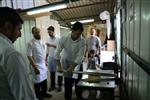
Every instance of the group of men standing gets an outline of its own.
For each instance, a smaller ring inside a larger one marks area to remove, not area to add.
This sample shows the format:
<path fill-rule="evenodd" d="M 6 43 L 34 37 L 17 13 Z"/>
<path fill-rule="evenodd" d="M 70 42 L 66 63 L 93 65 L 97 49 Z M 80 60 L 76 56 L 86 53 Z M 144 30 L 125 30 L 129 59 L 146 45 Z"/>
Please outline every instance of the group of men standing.
<path fill-rule="evenodd" d="M 81 93 L 82 95 L 82 90 L 77 87 L 77 84 L 79 80 L 78 78 L 74 78 L 72 77 L 74 69 L 80 69 L 83 59 L 84 61 L 84 56 L 86 53 L 88 54 L 90 50 L 94 50 L 97 54 L 100 53 L 100 41 L 96 35 L 96 30 L 92 27 L 90 32 L 91 36 L 86 41 L 82 34 L 83 30 L 83 26 L 80 22 L 76 22 L 72 27 L 72 33 L 68 35 L 61 37 L 60 39 L 55 36 L 55 28 L 52 26 L 48 27 L 47 29 L 49 36 L 48 41 L 46 44 L 46 49 L 44 45 L 41 41 L 40 29 L 35 27 L 32 28 L 32 33 L 34 38 L 28 43 L 27 50 L 27 55 L 30 62 L 34 70 L 34 75 L 35 85 L 34 83 L 35 92 L 37 96 L 37 98 L 41 99 L 43 97 L 52 97 L 52 95 L 46 93 L 47 89 L 47 70 L 48 72 L 47 66 L 47 64 L 50 72 L 50 78 L 51 82 L 49 90 L 50 91 L 54 90 L 56 87 L 55 79 L 56 77 L 56 71 L 61 72 L 63 73 L 64 79 L 64 87 L 65 93 L 64 95 L 66 100 L 71 100 L 72 96 L 72 87 L 74 82 L 75 84 L 75 89 L 78 100 L 82 100 Z M 60 74 L 57 78 L 58 80 L 58 91 L 61 91 L 61 87 L 63 78 Z M 45 55 L 46 53 L 46 59 L 45 57 L 44 53 Z"/>
<path fill-rule="evenodd" d="M 72 89 L 73 83 L 75 83 L 75 87 L 76 93 L 78 100 L 82 100 L 81 93 L 82 91 L 77 86 L 79 79 L 76 79 L 72 77 L 74 69 L 81 69 L 76 67 L 81 67 L 82 61 L 84 60 L 85 52 L 86 50 L 88 54 L 89 49 L 91 49 L 98 50 L 94 48 L 98 48 L 100 43 L 96 38 L 92 39 L 94 35 L 91 35 L 91 39 L 89 38 L 86 43 L 86 41 L 83 35 L 83 27 L 82 23 L 78 22 L 77 22 L 71 27 L 72 32 L 71 34 L 64 36 L 59 39 L 55 36 L 54 32 L 55 30 L 53 26 L 48 27 L 48 31 L 49 37 L 48 41 L 46 45 L 42 43 L 41 38 L 40 29 L 36 27 L 33 27 L 32 30 L 33 39 L 27 44 L 27 56 L 31 64 L 33 71 L 34 88 L 36 96 L 34 94 L 31 87 L 32 87 L 26 71 L 25 68 L 26 67 L 24 63 L 25 63 L 22 57 L 19 52 L 18 52 L 12 47 L 12 43 L 19 37 L 21 37 L 21 25 L 23 22 L 19 15 L 12 9 L 7 7 L 2 7 L 0 10 L 1 13 L 5 12 L 9 12 L 6 14 L 4 13 L 2 17 L 0 19 L 0 41 L 1 41 L 0 45 L 2 48 L 0 51 L 0 77 L 2 80 L 0 83 L 0 99 L 13 100 L 36 100 L 37 96 L 38 100 L 43 100 L 43 97 L 52 97 L 52 95 L 47 93 L 47 76 L 48 68 L 47 66 L 48 64 L 51 75 L 51 84 L 50 91 L 55 89 L 55 76 L 57 68 L 59 70 L 58 71 L 63 73 L 64 79 L 64 86 L 65 94 L 64 92 L 65 100 L 72 100 Z M 58 88 L 59 92 L 61 90 L 62 80 L 62 76 L 58 76 Z M 1 91 L 6 91 L 5 96 L 3 92 Z M 91 45 L 93 46 L 89 48 L 90 44 Z M 92 41 L 94 43 L 92 43 L 88 41 Z M 46 58 L 45 56 L 46 53 Z"/>
<path fill-rule="evenodd" d="M 64 81 L 65 99 L 67 100 L 71 100 L 72 90 L 72 86 L 74 82 L 77 84 L 77 80 L 72 78 L 72 72 L 76 66 L 81 64 L 84 56 L 85 42 L 84 38 L 81 35 L 83 31 L 83 26 L 80 22 L 76 22 L 73 26 L 72 29 L 72 33 L 68 35 L 63 37 L 58 40 L 54 33 L 54 27 L 52 26 L 48 27 L 48 31 L 49 37 L 48 41 L 46 44 L 47 50 L 44 45 L 45 44 L 42 44 L 40 36 L 40 31 L 38 28 L 34 27 L 32 29 L 33 38 L 28 44 L 27 48 L 27 52 L 28 58 L 31 64 L 34 71 L 34 75 L 33 76 L 35 84 L 34 85 L 36 96 L 41 100 L 43 96 L 46 97 L 51 97 L 51 95 L 46 93 L 47 83 L 47 72 L 48 70 L 46 66 L 48 60 L 48 65 L 50 72 L 51 85 L 49 91 L 51 91 L 55 89 L 55 77 L 57 66 L 59 67 L 58 70 L 58 71 L 63 73 L 64 77 Z M 62 90 L 61 89 L 62 81 L 62 76 L 58 76 L 58 91 Z M 78 91 L 76 91 L 77 95 L 80 95 L 79 89 L 75 89 Z M 45 50 L 46 52 L 46 58 L 44 58 Z M 62 52 L 63 50 L 63 54 L 61 54 Z"/>

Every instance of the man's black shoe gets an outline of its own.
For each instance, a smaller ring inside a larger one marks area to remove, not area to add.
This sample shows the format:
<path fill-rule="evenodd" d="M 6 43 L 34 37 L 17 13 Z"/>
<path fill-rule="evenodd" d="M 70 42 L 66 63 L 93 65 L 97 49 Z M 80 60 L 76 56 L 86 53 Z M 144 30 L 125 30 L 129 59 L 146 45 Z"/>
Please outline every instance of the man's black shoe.
<path fill-rule="evenodd" d="M 61 92 L 62 88 L 60 87 L 58 87 L 57 92 Z"/>
<path fill-rule="evenodd" d="M 51 89 L 50 87 L 48 91 L 50 92 L 56 89 L 54 88 L 56 87 L 51 87 Z"/>

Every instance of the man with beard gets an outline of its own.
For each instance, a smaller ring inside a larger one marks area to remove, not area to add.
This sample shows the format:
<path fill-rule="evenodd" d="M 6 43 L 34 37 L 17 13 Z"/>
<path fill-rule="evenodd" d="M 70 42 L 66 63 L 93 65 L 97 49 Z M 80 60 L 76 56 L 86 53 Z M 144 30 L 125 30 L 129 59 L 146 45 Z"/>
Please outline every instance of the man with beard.
<path fill-rule="evenodd" d="M 55 28 L 53 26 L 49 26 L 47 29 L 49 36 L 47 46 L 46 60 L 46 62 L 48 58 L 48 65 L 50 73 L 50 78 L 51 82 L 49 91 L 51 91 L 55 89 L 55 84 L 56 86 L 55 80 L 56 68 L 57 66 L 55 56 L 54 58 L 55 51 L 57 47 L 59 38 L 55 36 Z M 58 74 L 58 92 L 62 91 L 61 90 L 62 83 L 63 77 L 62 76 Z"/>
<path fill-rule="evenodd" d="M 0 14 L 1 12 L 0 19 L 0 100 L 37 100 L 34 92 L 32 86 L 28 73 L 27 73 L 25 60 L 24 60 L 22 55 L 14 48 L 13 44 L 17 39 L 17 38 L 21 37 L 21 30 L 23 22 L 23 21 L 19 15 L 14 9 L 7 7 L 0 7 Z"/>
<path fill-rule="evenodd" d="M 27 55 L 30 62 L 34 71 L 34 75 L 33 76 L 35 85 L 34 83 L 34 87 L 37 98 L 40 100 L 43 100 L 43 97 L 52 97 L 52 95 L 46 93 L 47 91 L 47 74 L 48 70 L 46 66 L 45 55 L 46 51 L 45 53 L 46 49 L 45 51 L 45 46 L 41 41 L 40 29 L 36 27 L 33 27 L 32 29 L 32 33 L 34 38 L 28 43 L 27 51 Z"/>

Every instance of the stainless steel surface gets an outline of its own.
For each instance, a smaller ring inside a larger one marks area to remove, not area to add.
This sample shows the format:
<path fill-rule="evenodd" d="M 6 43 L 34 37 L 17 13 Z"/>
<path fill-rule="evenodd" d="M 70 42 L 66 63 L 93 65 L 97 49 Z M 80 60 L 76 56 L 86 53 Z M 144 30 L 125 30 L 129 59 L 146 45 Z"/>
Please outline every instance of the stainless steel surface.
<path fill-rule="evenodd" d="M 113 70 L 89 70 L 85 71 L 73 71 L 73 73 L 79 74 L 83 74 L 94 75 L 107 76 L 111 76 L 115 77 L 117 75 L 115 75 Z"/>
<path fill-rule="evenodd" d="M 91 83 L 84 81 L 79 81 L 78 86 L 86 88 L 90 88 L 98 90 L 101 89 L 114 89 L 115 87 L 116 86 L 114 81 L 101 81 L 97 83 Z"/>

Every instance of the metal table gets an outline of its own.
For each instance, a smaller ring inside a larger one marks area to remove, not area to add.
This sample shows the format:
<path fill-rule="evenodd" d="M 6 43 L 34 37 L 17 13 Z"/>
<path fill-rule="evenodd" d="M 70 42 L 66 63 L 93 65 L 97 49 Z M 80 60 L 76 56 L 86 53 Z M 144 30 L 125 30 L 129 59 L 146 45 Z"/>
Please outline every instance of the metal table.
<path fill-rule="evenodd" d="M 101 97 L 102 95 L 101 99 L 102 98 L 105 100 L 114 100 L 114 90 L 116 86 L 115 83 L 115 75 L 113 73 L 115 72 L 112 70 L 87 70 L 87 72 L 83 71 L 85 72 L 75 72 L 73 73 L 83 74 L 82 79 L 78 82 L 77 86 L 82 89 L 96 90 L 100 90 L 102 94 Z M 91 75 L 100 75 L 98 76 L 103 75 L 105 76 L 101 76 L 101 80 L 100 81 L 95 83 L 93 82 L 88 82 L 84 80 L 88 77 L 89 73 Z M 104 74 L 99 74 L 102 73 Z"/>

